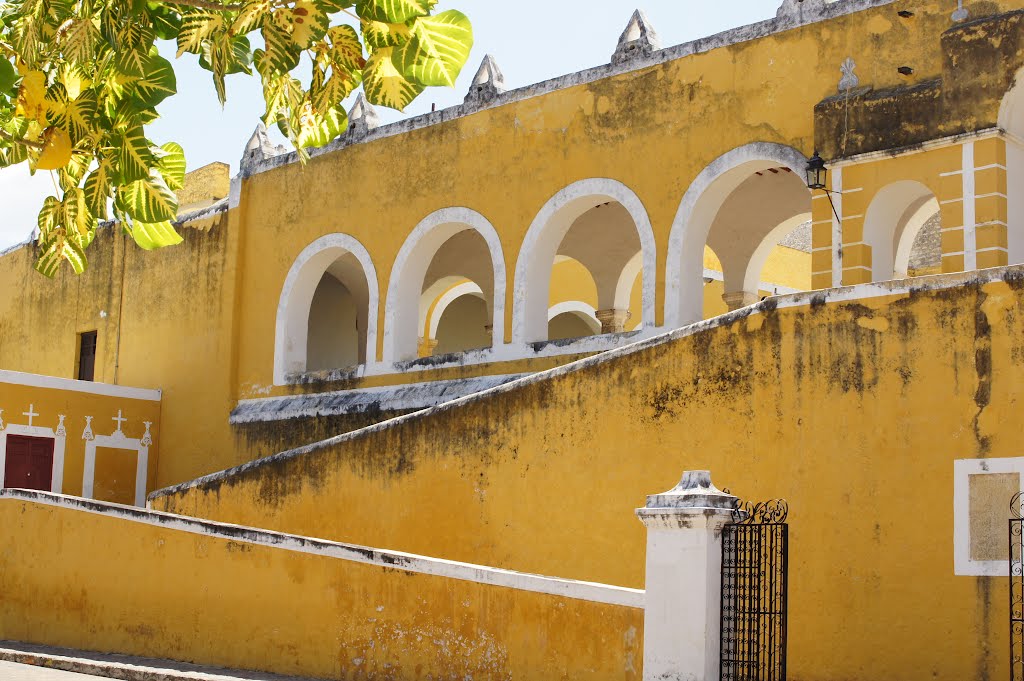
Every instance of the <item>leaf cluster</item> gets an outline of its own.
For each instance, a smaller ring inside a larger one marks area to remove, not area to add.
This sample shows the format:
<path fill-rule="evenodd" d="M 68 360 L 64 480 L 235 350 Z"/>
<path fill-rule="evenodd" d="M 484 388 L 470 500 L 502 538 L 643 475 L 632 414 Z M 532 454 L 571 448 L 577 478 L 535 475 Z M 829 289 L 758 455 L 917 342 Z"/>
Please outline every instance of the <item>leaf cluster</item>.
<path fill-rule="evenodd" d="M 226 102 L 228 74 L 259 76 L 265 101 L 264 123 L 277 126 L 306 161 L 310 147 L 322 146 L 344 132 L 349 122 L 342 102 L 361 84 L 370 103 L 402 110 L 428 86 L 453 86 L 472 46 L 472 29 L 466 16 L 454 9 L 435 13 L 437 0 L 243 0 L 233 3 L 216 0 L 13 0 L 0 8 L 0 167 L 27 162 L 31 171 L 46 170 L 55 174 L 55 195 L 45 200 L 38 218 L 40 255 L 35 268 L 51 278 L 66 260 L 77 274 L 87 267 L 86 253 L 99 221 L 115 218 L 143 249 L 152 249 L 181 242 L 173 224 L 179 208 L 175 192 L 182 188 L 186 168 L 183 148 L 174 142 L 158 145 L 147 137 L 146 126 L 158 117 L 159 105 L 178 90 L 173 64 L 158 53 L 156 40 L 175 40 L 178 57 L 191 52 L 211 75 L 218 98 Z"/>

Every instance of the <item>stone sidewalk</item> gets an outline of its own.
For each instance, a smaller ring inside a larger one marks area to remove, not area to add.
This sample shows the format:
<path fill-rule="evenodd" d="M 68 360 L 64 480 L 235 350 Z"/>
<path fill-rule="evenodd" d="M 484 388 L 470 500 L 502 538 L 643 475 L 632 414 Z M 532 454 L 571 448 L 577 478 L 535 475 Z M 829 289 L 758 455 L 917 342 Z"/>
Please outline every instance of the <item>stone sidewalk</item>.
<path fill-rule="evenodd" d="M 164 660 L 103 653 L 89 652 L 8 641 L 0 641 L 0 661 L 92 676 L 133 681 L 314 681 L 307 678 L 277 675 L 257 672 L 218 668 Z M 18 668 L 5 665 L 0 671 L 0 681 L 33 681 L 37 679 L 50 681 L 50 677 L 31 676 L 27 671 L 20 676 L 15 676 Z M 54 676 L 52 681 L 80 681 L 75 677 L 66 678 Z"/>

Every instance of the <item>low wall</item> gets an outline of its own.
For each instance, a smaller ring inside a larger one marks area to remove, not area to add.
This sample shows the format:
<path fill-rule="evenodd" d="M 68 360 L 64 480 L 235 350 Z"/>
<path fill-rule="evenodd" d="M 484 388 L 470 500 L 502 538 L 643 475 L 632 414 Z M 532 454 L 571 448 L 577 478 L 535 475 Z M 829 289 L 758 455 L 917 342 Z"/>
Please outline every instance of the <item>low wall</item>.
<path fill-rule="evenodd" d="M 470 397 L 247 465 L 154 495 L 152 506 L 174 512 L 357 543 L 382 543 L 403 550 L 518 570 L 642 588 L 646 534 L 632 512 L 648 495 L 672 487 L 682 470 L 713 470 L 715 482 L 747 500 L 783 497 L 790 501 L 790 673 L 792 679 L 957 681 L 1006 676 L 1008 625 L 1004 543 L 979 541 L 972 527 L 1005 538 L 1009 491 L 969 512 L 973 478 L 955 475 L 955 461 L 968 461 L 978 474 L 997 469 L 981 459 L 1006 459 L 1011 471 L 1022 471 L 1019 412 L 1024 399 L 1024 268 L 1018 267 L 784 296 L 668 334 Z M 1009 475 L 991 480 L 1006 488 L 1018 479 Z M 955 484 L 970 490 L 956 500 Z"/>
<path fill-rule="evenodd" d="M 148 656 L 205 664 L 331 679 L 594 679 L 640 679 L 642 661 L 643 593 L 635 590 L 549 578 L 339 544 L 35 492 L 0 490 L 0 524 L 5 535 L 0 557 L 0 638 L 74 648 Z"/>

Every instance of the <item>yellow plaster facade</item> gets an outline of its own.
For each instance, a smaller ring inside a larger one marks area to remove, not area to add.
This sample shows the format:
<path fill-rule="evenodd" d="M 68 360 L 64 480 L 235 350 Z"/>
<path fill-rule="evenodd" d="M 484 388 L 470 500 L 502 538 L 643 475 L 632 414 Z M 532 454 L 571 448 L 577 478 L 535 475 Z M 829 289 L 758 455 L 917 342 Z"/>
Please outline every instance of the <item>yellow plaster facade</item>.
<path fill-rule="evenodd" d="M 31 270 L 36 247 L 29 242 L 0 256 L 0 370 L 71 378 L 79 333 L 97 331 L 96 381 L 161 388 L 148 485 L 155 509 L 191 516 L 637 590 L 644 586 L 644 530 L 631 511 L 687 469 L 706 469 L 746 499 L 786 496 L 792 507 L 791 678 L 960 679 L 1005 676 L 1005 588 L 992 509 L 978 489 L 1008 490 L 1020 474 L 1014 416 L 1019 399 L 1020 269 L 1024 256 L 1024 94 L 1016 84 L 1024 66 L 1024 11 L 1019 0 L 965 2 L 970 21 L 952 20 L 950 3 L 937 0 L 785 0 L 777 19 L 694 43 L 669 48 L 385 127 L 356 126 L 303 166 L 254 139 L 230 183 L 221 164 L 195 171 L 180 222 L 183 245 L 143 254 L 114 226 L 100 228 L 86 274 L 45 281 Z M 307 557 L 198 538 L 113 512 L 0 498 L 0 514 L 20 514 L 10 533 L 44 557 L 53 549 L 32 534 L 59 524 L 101 542 L 114 533 L 137 569 L 196 576 L 246 574 L 227 590 L 239 612 L 216 613 L 218 600 L 188 597 L 197 582 L 182 579 L 173 608 L 196 608 L 245 634 L 218 642 L 165 628 L 132 640 L 129 607 L 151 616 L 166 605 L 139 584 L 119 603 L 79 603 L 65 590 L 82 581 L 114 590 L 104 562 L 76 551 L 57 577 L 31 576 L 89 622 L 82 630 L 59 608 L 29 617 L 18 599 L 0 614 L 1 636 L 239 665 L 353 679 L 335 644 L 386 636 L 369 628 L 302 619 L 318 636 L 260 647 L 273 623 L 242 603 L 249 587 L 306 602 L 312 593 L 340 594 L 327 618 L 351 608 L 351 593 L 386 593 L 413 607 L 395 626 L 489 632 L 509 650 L 505 672 L 537 668 L 539 678 L 638 678 L 643 615 L 627 610 L 462 592 L 466 585 L 417 577 L 395 587 L 389 574 L 314 566 Z M 78 464 L 69 457 L 61 491 L 125 502 L 128 463 L 97 444 L 96 489 L 73 486 Z M 405 670 L 419 658 L 448 674 L 471 671 L 416 645 L 398 655 Z M 531 650 L 530 627 L 538 627 L 584 658 Z M 803 172 L 817 149 L 829 168 L 824 191 L 808 189 Z M 32 567 L 7 555 L 15 584 Z M 562 607 L 578 625 L 559 631 Z M 472 613 L 450 610 L 465 595 Z"/>

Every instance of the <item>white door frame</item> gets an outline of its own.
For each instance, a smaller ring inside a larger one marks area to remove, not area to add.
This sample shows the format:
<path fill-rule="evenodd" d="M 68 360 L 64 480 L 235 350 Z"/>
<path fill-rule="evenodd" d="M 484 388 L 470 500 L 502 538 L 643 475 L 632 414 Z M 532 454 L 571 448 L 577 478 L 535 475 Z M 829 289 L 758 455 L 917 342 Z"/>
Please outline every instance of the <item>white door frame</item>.
<path fill-rule="evenodd" d="M 6 472 L 6 459 L 7 439 L 8 435 L 15 435 L 50 439 L 54 441 L 54 448 L 50 491 L 56 493 L 62 493 L 65 447 L 66 439 L 61 426 L 56 433 L 53 429 L 36 426 L 28 426 L 13 424 L 8 424 L 0 433 L 0 487 L 2 487 Z M 63 416 L 60 421 L 63 423 Z"/>
<path fill-rule="evenodd" d="M 142 444 L 142 440 L 126 437 L 120 429 L 108 436 L 99 435 L 86 439 L 85 452 L 85 462 L 83 475 L 82 496 L 86 498 L 94 498 L 96 451 L 97 447 L 135 451 L 137 455 L 135 497 L 135 506 L 144 507 L 146 499 L 146 487 L 148 472 L 148 445 Z"/>

